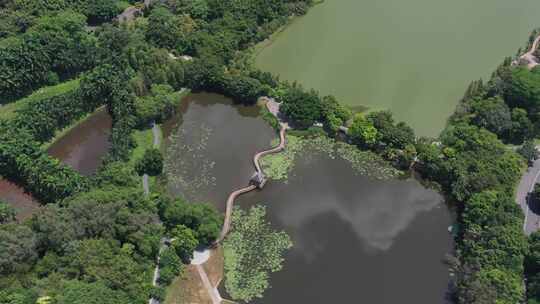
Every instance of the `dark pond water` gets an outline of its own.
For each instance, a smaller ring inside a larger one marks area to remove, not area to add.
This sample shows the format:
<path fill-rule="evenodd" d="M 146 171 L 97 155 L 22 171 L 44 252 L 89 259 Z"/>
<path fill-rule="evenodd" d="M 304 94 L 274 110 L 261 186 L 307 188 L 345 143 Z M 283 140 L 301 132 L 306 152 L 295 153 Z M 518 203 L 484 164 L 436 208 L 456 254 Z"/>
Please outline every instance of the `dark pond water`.
<path fill-rule="evenodd" d="M 18 220 L 23 220 L 31 216 L 40 206 L 39 202 L 34 199 L 30 194 L 24 192 L 22 188 L 15 184 L 4 179 L 0 179 L 0 200 L 8 204 L 14 208 L 16 212 L 16 216 Z"/>
<path fill-rule="evenodd" d="M 47 151 L 50 156 L 57 158 L 81 173 L 88 176 L 96 172 L 101 163 L 103 158 L 109 150 L 110 146 L 109 138 L 112 125 L 112 119 L 105 108 L 101 108 L 81 123 L 69 131 L 62 137 L 49 147 Z"/>
<path fill-rule="evenodd" d="M 112 119 L 104 108 L 97 111 L 81 123 L 69 131 L 49 147 L 47 151 L 49 155 L 58 159 L 70 166 L 84 175 L 90 175 L 94 173 L 100 165 L 103 158 L 110 147 L 109 137 L 112 124 Z M 4 201 L 16 209 L 17 213 L 17 218 L 21 220 L 27 218 L 39 208 L 40 204 L 29 194 L 24 192 L 22 188 L 4 179 L 0 179 L 0 200 Z"/>
<path fill-rule="evenodd" d="M 221 95 L 202 93 L 188 95 L 181 103 L 178 115 L 164 125 L 164 134 L 167 138 L 167 146 L 166 169 L 168 180 L 168 188 L 174 194 L 183 196 L 190 201 L 209 202 L 217 206 L 220 210 L 224 210 L 227 197 L 234 190 L 246 186 L 254 171 L 252 160 L 254 154 L 269 147 L 271 140 L 277 135 L 262 119 L 258 118 L 259 108 L 254 106 L 249 107 L 233 104 L 232 100 Z"/>
<path fill-rule="evenodd" d="M 265 297 L 253 303 L 408 303 L 422 304 L 446 303 L 449 280 L 449 272 L 443 261 L 445 254 L 452 252 L 452 240 L 446 228 L 451 224 L 451 218 L 442 197 L 436 192 L 426 189 L 415 180 L 372 180 L 356 174 L 348 162 L 318 154 L 298 160 L 292 174 L 287 183 L 270 182 L 262 192 L 248 194 L 240 198 L 238 203 L 246 208 L 256 203 L 266 204 L 268 220 L 279 230 L 284 230 L 290 235 L 294 245 L 287 255 L 282 271 L 271 275 L 271 288 L 265 293 Z"/>
<path fill-rule="evenodd" d="M 285 258 L 284 269 L 271 275 L 271 287 L 257 303 L 409 303 L 422 304 L 445 303 L 450 278 L 448 270 L 443 261 L 446 254 L 452 251 L 452 240 L 446 228 L 451 224 L 450 213 L 439 194 L 424 187 L 414 180 L 373 180 L 360 175 L 345 160 L 334 159 L 317 152 L 304 151 L 304 156 L 299 157 L 289 180 L 285 183 L 270 181 L 263 191 L 250 193 L 240 198 L 238 204 L 246 208 L 257 203 L 266 204 L 268 218 L 276 229 L 285 230 L 291 237 L 294 245 Z M 167 127 L 169 135 L 178 137 L 168 144 L 167 167 L 170 189 L 176 194 L 200 201 L 210 201 L 223 208 L 226 197 L 232 190 L 245 185 L 253 171 L 251 160 L 253 153 L 265 148 L 276 135 L 262 120 L 256 118 L 257 108 L 232 106 L 231 100 L 217 95 L 195 94 L 188 97 L 183 104 L 180 115 Z"/>

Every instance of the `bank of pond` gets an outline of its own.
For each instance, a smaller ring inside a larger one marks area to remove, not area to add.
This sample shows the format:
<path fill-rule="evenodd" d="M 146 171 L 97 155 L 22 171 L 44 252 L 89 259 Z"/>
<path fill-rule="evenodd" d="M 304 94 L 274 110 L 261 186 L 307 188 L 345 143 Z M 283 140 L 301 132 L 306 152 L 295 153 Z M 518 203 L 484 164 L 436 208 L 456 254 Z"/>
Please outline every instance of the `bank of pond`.
<path fill-rule="evenodd" d="M 342 151 L 326 143 L 302 146 L 287 170 L 285 179 L 271 181 L 262 191 L 252 192 L 240 198 L 236 204 L 245 209 L 257 204 L 266 205 L 266 216 L 274 229 L 287 232 L 294 246 L 286 253 L 283 270 L 270 275 L 270 287 L 256 303 L 352 303 L 360 300 L 375 303 L 442 303 L 446 301 L 451 277 L 444 259 L 453 249 L 452 238 L 446 228 L 452 224 L 451 215 L 441 195 L 424 187 L 414 179 L 392 178 L 393 169 L 382 166 L 369 167 L 369 172 L 360 171 L 356 158 L 339 155 Z M 181 102 L 176 115 L 162 125 L 166 141 L 165 172 L 168 192 L 194 202 L 209 202 L 223 211 L 228 193 L 246 185 L 253 172 L 252 156 L 257 152 L 268 148 L 276 136 L 275 132 L 260 116 L 261 107 L 237 105 L 231 99 L 215 94 L 200 93 L 189 95 Z M 87 176 L 95 173 L 110 146 L 111 117 L 102 108 L 91 115 L 52 144 L 47 150 L 49 154 Z M 0 198 L 15 207 L 19 219 L 28 218 L 40 204 L 14 184 L 2 179 L 0 183 Z"/>
<path fill-rule="evenodd" d="M 356 166 L 357 158 L 340 155 L 344 148 L 333 142 L 322 141 L 314 145 L 305 144 L 293 158 L 285 179 L 269 181 L 263 190 L 249 193 L 239 198 L 236 204 L 246 210 L 255 205 L 265 205 L 267 219 L 276 231 L 285 231 L 290 237 L 294 246 L 286 253 L 282 271 L 271 274 L 269 282 L 271 287 L 255 303 L 355 303 L 359 301 L 373 303 L 443 303 L 447 302 L 451 277 L 444 258 L 453 251 L 453 240 L 447 229 L 452 223 L 451 213 L 440 194 L 424 187 L 414 179 L 392 177 L 392 169 L 381 165 L 364 172 Z M 268 148 L 276 136 L 275 131 L 259 117 L 260 107 L 236 105 L 231 100 L 218 94 L 192 94 L 184 100 L 176 117 L 163 126 L 168 139 L 166 143 L 165 170 L 169 192 L 195 202 L 210 202 L 223 211 L 229 193 L 246 185 L 253 172 L 252 156 L 257 152 Z"/>
<path fill-rule="evenodd" d="M 87 176 L 94 174 L 101 164 L 103 158 L 107 153 L 110 147 L 110 143 L 109 138 L 112 126 L 112 121 L 111 117 L 105 108 L 100 108 L 69 130 L 59 138 L 52 143 L 47 149 L 48 155 L 59 160 L 65 165 L 70 166 L 81 174 Z M 0 200 L 4 201 L 9 204 L 16 210 L 18 219 L 22 220 L 31 216 L 33 212 L 39 208 L 40 203 L 29 194 L 24 191 L 21 187 L 4 179 L 0 179 Z"/>
<path fill-rule="evenodd" d="M 387 0 L 327 0 L 311 9 L 306 16 L 298 18 L 271 41 L 256 55 L 255 64 L 260 69 L 280 75 L 282 79 L 300 82 L 304 87 L 317 89 L 323 95 L 331 94 L 345 104 L 356 107 L 362 105 L 374 109 L 388 109 L 395 114 L 396 120 L 405 122 L 414 128 L 417 135 L 435 137 L 444 128 L 447 117 L 451 115 L 468 84 L 479 77 L 487 79 L 500 59 L 515 52 L 515 45 L 521 45 L 530 29 L 537 26 L 538 1 L 528 0 L 521 1 L 519 5 L 505 0 L 451 1 L 413 0 L 409 1 Z"/>

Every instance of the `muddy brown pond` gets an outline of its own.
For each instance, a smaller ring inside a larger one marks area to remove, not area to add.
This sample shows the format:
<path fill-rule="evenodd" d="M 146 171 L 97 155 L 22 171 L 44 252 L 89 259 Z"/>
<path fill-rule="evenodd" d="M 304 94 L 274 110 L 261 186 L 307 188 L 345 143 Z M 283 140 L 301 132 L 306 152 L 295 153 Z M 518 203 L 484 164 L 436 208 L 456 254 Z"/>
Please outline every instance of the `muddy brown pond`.
<path fill-rule="evenodd" d="M 68 132 L 49 147 L 47 151 L 49 155 L 58 159 L 70 166 L 83 175 L 87 176 L 95 173 L 109 149 L 110 145 L 109 138 L 112 125 L 112 119 L 105 108 L 101 108 L 85 120 Z"/>
<path fill-rule="evenodd" d="M 112 125 L 112 120 L 105 108 L 98 110 L 78 125 L 70 130 L 47 149 L 47 153 L 52 157 L 57 158 L 65 164 L 70 166 L 83 175 L 87 176 L 95 173 L 109 149 L 110 145 L 109 138 Z M 17 218 L 20 220 L 27 218 L 40 207 L 40 203 L 27 193 L 19 186 L 4 179 L 0 179 L 0 199 L 14 207 L 17 213 Z"/>
<path fill-rule="evenodd" d="M 287 182 L 270 181 L 262 191 L 249 193 L 239 199 L 236 203 L 244 208 L 257 204 L 266 205 L 268 219 L 276 229 L 285 231 L 290 235 L 294 245 L 286 255 L 283 270 L 271 275 L 270 287 L 256 303 L 414 303 L 421 304 L 446 303 L 450 278 L 448 268 L 443 262 L 446 254 L 452 252 L 453 244 L 447 228 L 452 222 L 450 214 L 441 196 L 436 192 L 425 188 L 416 180 L 375 180 L 358 174 L 347 161 L 314 151 L 303 151 L 296 161 Z M 181 113 L 168 127 L 169 134 L 174 140 L 168 142 L 169 188 L 175 193 L 197 201 L 209 201 L 223 209 L 228 193 L 239 187 L 245 186 L 253 171 L 251 160 L 254 152 L 267 148 L 276 135 L 260 118 L 256 118 L 257 107 L 233 106 L 230 100 L 218 95 L 206 94 L 195 94 L 184 100 Z"/>

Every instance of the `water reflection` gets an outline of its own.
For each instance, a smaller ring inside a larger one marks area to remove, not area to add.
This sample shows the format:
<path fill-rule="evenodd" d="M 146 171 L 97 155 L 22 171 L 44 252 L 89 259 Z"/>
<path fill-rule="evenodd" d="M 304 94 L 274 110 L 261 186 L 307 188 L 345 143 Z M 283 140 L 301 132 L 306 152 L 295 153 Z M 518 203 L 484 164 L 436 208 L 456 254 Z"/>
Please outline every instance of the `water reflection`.
<path fill-rule="evenodd" d="M 0 200 L 8 204 L 15 209 L 16 213 L 16 218 L 19 220 L 23 220 L 30 217 L 41 205 L 29 194 L 25 192 L 22 188 L 11 182 L 5 179 L 0 178 Z"/>
<path fill-rule="evenodd" d="M 424 188 L 416 181 L 391 180 L 387 181 L 373 180 L 355 174 L 348 162 L 318 154 L 299 158 L 293 174 L 287 183 L 271 182 L 263 191 L 242 197 L 239 202 L 244 208 L 259 202 L 266 204 L 269 219 L 277 229 L 285 230 L 291 236 L 294 246 L 287 256 L 283 270 L 272 275 L 271 282 L 272 287 L 258 303 L 445 303 L 449 276 L 448 271 L 442 260 L 452 249 L 452 240 L 446 229 L 451 221 L 441 196 L 435 192 Z"/>
<path fill-rule="evenodd" d="M 271 181 L 261 192 L 252 192 L 240 197 L 237 204 L 245 208 L 257 203 L 267 205 L 267 218 L 277 230 L 284 230 L 290 235 L 294 245 L 286 256 L 283 270 L 271 275 L 271 287 L 257 303 L 322 303 L 402 303 L 429 304 L 445 302 L 449 276 L 447 268 L 442 261 L 446 253 L 452 251 L 452 240 L 446 229 L 452 221 L 440 195 L 423 187 L 416 181 L 391 180 L 383 181 L 370 179 L 357 173 L 347 161 L 331 158 L 324 154 L 303 151 L 286 183 Z M 245 185 L 253 170 L 251 158 L 255 152 L 265 149 L 276 135 L 263 121 L 250 114 L 254 108 L 232 106 L 229 99 L 213 94 L 192 94 L 182 106 L 182 113 L 168 124 L 165 134 L 178 134 L 180 144 L 169 143 L 167 156 L 168 174 L 173 173 L 174 177 L 169 179 L 169 186 L 176 194 L 187 196 L 189 200 L 210 201 L 222 209 L 227 196 L 232 190 Z M 197 181 L 207 181 L 193 191 L 189 189 Z M 177 180 L 185 182 L 179 186 L 173 183 Z"/>
<path fill-rule="evenodd" d="M 84 121 L 70 130 L 53 144 L 49 148 L 47 151 L 50 156 L 57 158 L 66 164 L 70 166 L 84 175 L 90 175 L 94 173 L 100 165 L 110 146 L 109 138 L 112 125 L 112 118 L 104 107 L 94 113 Z"/>
<path fill-rule="evenodd" d="M 259 108 L 254 106 L 248 107 L 233 104 L 232 100 L 219 95 L 202 93 L 190 95 L 183 101 L 178 115 L 164 125 L 165 133 L 168 138 L 167 142 L 166 169 L 168 180 L 168 187 L 171 192 L 184 197 L 191 201 L 202 201 L 214 203 L 218 208 L 223 209 L 228 195 L 232 190 L 246 186 L 253 171 L 252 157 L 256 152 L 267 148 L 276 134 L 265 122 L 258 118 Z"/>

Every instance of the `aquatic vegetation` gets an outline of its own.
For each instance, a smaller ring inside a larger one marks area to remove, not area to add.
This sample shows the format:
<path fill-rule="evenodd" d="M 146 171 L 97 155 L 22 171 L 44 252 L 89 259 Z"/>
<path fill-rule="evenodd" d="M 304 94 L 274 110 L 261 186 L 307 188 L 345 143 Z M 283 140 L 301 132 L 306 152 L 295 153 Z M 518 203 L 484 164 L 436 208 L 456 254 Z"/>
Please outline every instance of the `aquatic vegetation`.
<path fill-rule="evenodd" d="M 292 169 L 294 162 L 295 157 L 298 152 L 302 150 L 303 146 L 303 140 L 299 137 L 288 135 L 287 138 L 287 145 L 285 150 L 279 153 L 267 155 L 261 159 L 261 164 L 264 172 L 266 176 L 272 179 L 277 180 L 286 180 L 289 173 Z M 278 139 L 272 140 L 272 146 L 276 146 L 278 143 Z"/>
<path fill-rule="evenodd" d="M 354 170 L 360 174 L 372 177 L 378 179 L 388 179 L 397 177 L 403 174 L 402 172 L 396 169 L 378 155 L 370 151 L 364 151 L 360 150 L 354 146 L 342 142 L 338 142 L 336 145 L 337 154 L 343 159 L 349 162 Z"/>
<path fill-rule="evenodd" d="M 176 132 L 171 135 L 169 139 L 171 143 L 167 149 L 164 167 L 168 181 L 168 184 L 174 192 L 182 192 L 186 198 L 192 199 L 196 198 L 197 193 L 200 189 L 204 189 L 215 184 L 216 179 L 212 172 L 216 162 L 204 157 L 204 151 L 207 149 L 208 141 L 212 132 L 211 128 L 203 124 L 198 127 L 196 132 L 192 132 L 196 128 L 188 127 L 184 124 Z M 187 130 L 192 130 L 189 134 Z"/>
<path fill-rule="evenodd" d="M 298 152 L 302 152 L 302 157 L 308 158 L 315 153 L 324 153 L 333 159 L 340 158 L 349 162 L 358 174 L 364 175 L 378 179 L 387 179 L 399 176 L 402 173 L 392 167 L 378 155 L 372 152 L 359 150 L 354 146 L 341 142 L 335 140 L 326 136 L 302 137 L 291 135 L 287 135 L 287 148 L 282 152 L 265 156 L 261 161 L 262 167 L 267 177 L 276 180 L 286 181 L 290 173 L 294 167 L 295 160 L 298 156 Z M 276 145 L 277 139 L 272 142 L 272 145 Z"/>
<path fill-rule="evenodd" d="M 232 221 L 234 229 L 225 240 L 223 245 L 224 251 L 225 286 L 228 292 L 234 300 L 249 302 L 255 298 L 261 298 L 263 293 L 269 286 L 269 274 L 281 270 L 284 259 L 283 255 L 292 245 L 290 238 L 284 231 L 278 232 L 272 229 L 270 223 L 265 220 L 266 211 L 265 206 L 253 206 L 248 212 L 238 208 L 234 209 Z"/>

